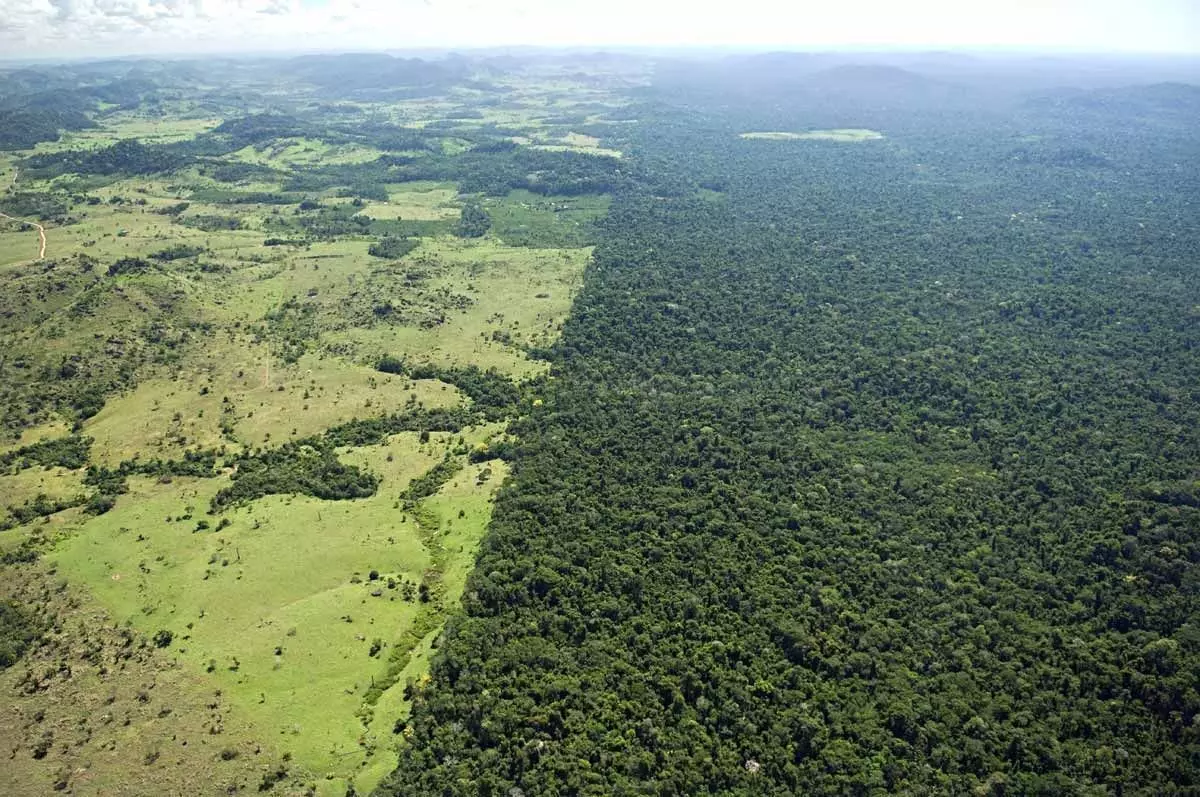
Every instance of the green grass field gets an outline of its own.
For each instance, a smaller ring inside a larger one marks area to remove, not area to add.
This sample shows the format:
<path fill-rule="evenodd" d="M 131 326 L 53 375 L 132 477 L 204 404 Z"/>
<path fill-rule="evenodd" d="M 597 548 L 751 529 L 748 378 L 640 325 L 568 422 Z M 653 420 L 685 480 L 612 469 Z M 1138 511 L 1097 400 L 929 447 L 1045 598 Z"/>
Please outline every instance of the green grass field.
<path fill-rule="evenodd" d="M 165 143 L 186 140 L 215 127 L 221 123 L 221 118 L 170 118 L 134 112 L 120 112 L 106 116 L 99 128 L 65 133 L 58 141 L 41 143 L 33 150 L 39 153 L 78 149 L 92 149 L 110 144 L 116 140 L 127 138 L 136 139 L 144 143 Z"/>
<path fill-rule="evenodd" d="M 149 378 L 131 392 L 108 402 L 104 409 L 84 425 L 83 433 L 94 438 L 96 460 L 113 465 L 137 455 L 178 459 L 187 449 L 218 447 L 224 443 L 259 446 L 307 437 L 349 420 L 397 412 L 414 405 L 432 408 L 457 405 L 461 400 L 457 390 L 434 380 L 407 380 L 333 358 L 307 355 L 290 366 L 269 366 L 272 357 L 265 347 L 220 346 L 200 368 L 173 378 Z M 233 439 L 223 436 L 220 426 L 228 419 L 233 427 Z"/>
<path fill-rule="evenodd" d="M 19 437 L 13 440 L 0 444 L 0 453 L 27 446 L 40 441 L 66 436 L 70 431 L 71 425 L 64 420 L 60 418 L 51 420 L 45 423 L 26 428 Z"/>
<path fill-rule="evenodd" d="M 82 482 L 82 475 L 78 472 L 56 467 L 35 467 L 22 470 L 10 475 L 0 476 L 0 496 L 3 496 L 4 508 L 15 508 L 34 501 L 41 497 L 53 502 L 79 503 L 78 499 L 88 493 Z M 0 521 L 5 517 L 0 507 Z"/>
<path fill-rule="evenodd" d="M 230 159 L 279 169 L 316 164 L 348 164 L 368 162 L 377 158 L 383 153 L 372 148 L 353 145 L 343 145 L 333 146 L 317 140 L 301 138 L 283 138 L 258 147 L 247 147 L 229 155 Z"/>
<path fill-rule="evenodd" d="M 492 233 L 504 243 L 520 246 L 576 248 L 587 245 L 594 238 L 590 225 L 607 213 L 610 201 L 607 196 L 548 197 L 519 189 L 502 198 L 487 198 L 485 206 L 493 221 Z"/>
<path fill-rule="evenodd" d="M 295 770 L 275 749 L 274 739 L 241 711 L 205 676 L 157 651 L 148 639 L 114 623 L 83 585 L 67 585 L 58 574 L 42 565 L 8 570 L 0 584 L 0 597 L 24 602 L 36 601 L 58 625 L 20 665 L 0 672 L 0 687 L 6 697 L 6 721 L 0 724 L 0 747 L 10 752 L 0 770 L 0 794 L 23 795 L 66 793 L 98 797 L 115 794 L 150 797 L 166 794 L 213 794 L 256 791 L 265 773 L 276 771 L 281 764 Z M 41 673 L 36 689 L 29 689 L 28 673 Z M 288 780 L 293 793 L 303 792 L 301 780 Z M 38 759 L 28 752 L 44 745 L 45 755 Z M 314 785 L 316 778 L 296 772 Z M 70 661 L 69 670 L 60 669 L 60 663 Z"/>
<path fill-rule="evenodd" d="M 435 220 L 457 219 L 459 212 L 459 208 L 456 202 L 457 190 L 453 184 L 415 182 L 396 186 L 390 191 L 388 202 L 368 202 L 359 212 L 374 219 Z"/>
<path fill-rule="evenodd" d="M 793 140 L 825 140 L 843 143 L 852 143 L 885 138 L 883 134 L 877 131 L 861 128 L 843 128 L 839 129 L 813 130 L 802 133 L 788 132 L 748 132 L 739 134 L 742 139 L 780 141 Z"/>
<path fill-rule="evenodd" d="M 408 257 L 413 264 L 426 264 L 432 290 L 463 291 L 472 301 L 465 310 L 448 312 L 444 323 L 426 327 L 376 325 L 370 328 L 352 327 L 329 334 L 329 339 L 349 345 L 370 360 L 384 354 L 403 355 L 413 360 L 442 365 L 476 365 L 482 368 L 495 368 L 516 378 L 542 372 L 546 364 L 528 360 L 522 346 L 545 346 L 557 336 L 582 279 L 582 273 L 591 249 L 539 249 L 507 246 L 497 240 L 464 241 L 448 237 L 429 240 Z"/>
<path fill-rule="evenodd" d="M 472 465 L 421 506 L 423 529 L 414 514 L 401 511 L 396 498 L 408 482 L 439 462 L 456 437 L 437 433 L 424 445 L 411 433 L 393 436 L 386 445 L 351 451 L 345 457 L 383 476 L 377 495 L 353 502 L 331 502 L 303 497 L 272 496 L 216 517 L 205 514 L 210 498 L 228 479 L 176 479 L 167 484 L 136 478 L 113 511 L 83 524 L 63 541 L 51 561 L 69 581 L 85 584 L 114 617 L 149 636 L 164 628 L 175 634 L 170 653 L 196 675 L 207 678 L 259 727 L 278 738 L 279 747 L 313 773 L 354 778 L 377 754 L 385 754 L 390 730 L 408 705 L 389 696 L 374 712 L 370 745 L 359 744 L 365 730 L 357 715 L 365 692 L 382 673 L 390 648 L 412 625 L 422 607 L 414 588 L 437 577 L 450 603 L 456 602 L 490 512 L 490 501 L 504 474 L 501 462 Z M 444 559 L 436 563 L 423 538 L 435 534 Z M 463 435 L 470 445 L 495 432 L 490 427 Z M 492 477 L 482 483 L 477 476 L 488 467 Z M 219 520 L 230 524 L 216 531 Z"/>

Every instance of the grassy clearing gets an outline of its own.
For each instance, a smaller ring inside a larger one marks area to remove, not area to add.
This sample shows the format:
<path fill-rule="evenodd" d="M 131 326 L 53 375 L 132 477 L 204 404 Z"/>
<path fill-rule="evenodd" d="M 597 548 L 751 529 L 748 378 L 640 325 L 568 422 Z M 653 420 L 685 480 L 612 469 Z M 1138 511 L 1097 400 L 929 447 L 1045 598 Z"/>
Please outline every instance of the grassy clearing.
<path fill-rule="evenodd" d="M 121 139 L 136 139 L 146 144 L 155 143 L 159 144 L 188 140 L 219 125 L 222 120 L 214 118 L 189 119 L 149 116 L 132 113 L 123 113 L 106 116 L 96 129 L 67 132 L 56 142 L 40 142 L 33 151 L 38 153 L 82 149 L 93 149 L 109 145 Z"/>
<path fill-rule="evenodd" d="M 0 598 L 38 605 L 56 628 L 22 663 L 0 673 L 0 694 L 6 695 L 5 722 L 0 723 L 0 747 L 9 753 L 0 772 L 0 793 L 12 795 L 51 794 L 157 796 L 167 794 L 219 794 L 256 791 L 265 772 L 276 770 L 282 761 L 272 739 L 256 727 L 204 678 L 173 661 L 170 651 L 157 651 L 144 636 L 121 629 L 83 590 L 65 587 L 58 574 L 41 566 L 5 567 L 0 574 Z M 303 783 L 315 781 L 292 762 L 290 776 L 270 793 L 298 793 Z M 27 673 L 39 674 L 30 684 Z"/>
<path fill-rule="evenodd" d="M 624 155 L 621 151 L 602 147 L 600 139 L 593 136 L 572 132 L 558 138 L 545 137 L 535 138 L 531 148 L 553 151 L 571 151 L 600 156 L 620 158 Z"/>
<path fill-rule="evenodd" d="M 465 286 L 472 303 L 468 308 L 447 313 L 445 322 L 428 328 L 380 325 L 368 328 L 355 327 L 328 334 L 329 340 L 349 344 L 366 359 L 387 353 L 437 365 L 476 365 L 482 368 L 494 368 L 513 376 L 527 376 L 543 371 L 546 364 L 529 360 L 522 347 L 544 346 L 556 338 L 580 284 L 591 249 L 541 249 L 507 246 L 495 240 L 463 241 L 447 237 L 429 240 L 407 258 L 414 264 L 426 263 L 431 274 L 430 287 L 460 290 Z"/>
<path fill-rule="evenodd" d="M 0 267 L 16 264 L 27 264 L 36 259 L 39 252 L 39 236 L 37 230 L 31 227 L 26 231 L 21 230 L 21 224 L 4 219 L 0 219 Z M 48 245 L 47 252 L 52 251 Z"/>
<path fill-rule="evenodd" d="M 14 177 L 17 170 L 15 164 L 18 157 L 11 153 L 2 153 L 0 156 L 0 191 L 7 192 L 12 186 Z"/>
<path fill-rule="evenodd" d="M 538 126 L 526 130 L 526 135 L 513 136 L 513 140 L 517 143 L 531 148 L 552 151 L 569 151 L 608 157 L 621 158 L 624 154 L 618 150 L 602 147 L 600 138 L 574 132 L 560 136 L 550 135 Z M 589 123 L 596 123 L 589 117 Z"/>
<path fill-rule="evenodd" d="M 228 479 L 178 479 L 168 485 L 136 477 L 111 513 L 90 520 L 61 544 L 52 561 L 67 578 L 85 584 L 119 622 L 129 622 L 146 636 L 166 628 L 174 633 L 173 654 L 196 677 L 204 677 L 308 771 L 351 778 L 389 744 L 391 729 L 408 706 L 390 699 L 374 711 L 370 741 L 359 744 L 365 729 L 356 714 L 373 679 L 381 676 L 391 647 L 424 609 L 415 587 L 437 577 L 446 606 L 456 603 L 490 512 L 493 493 L 505 475 L 502 462 L 470 466 L 422 505 L 421 522 L 398 506 L 397 497 L 408 482 L 440 461 L 457 436 L 435 433 L 425 445 L 412 433 L 393 436 L 387 445 L 348 451 L 345 460 L 369 467 L 383 477 L 376 496 L 352 502 L 327 502 L 301 497 L 273 496 L 225 513 L 230 525 L 216 532 L 217 519 L 204 514 L 210 498 Z M 488 427 L 463 434 L 470 446 L 496 431 Z M 386 760 L 369 767 L 368 781 L 386 772 Z M 426 539 L 436 538 L 437 556 Z"/>
<path fill-rule="evenodd" d="M 355 145 L 331 145 L 319 140 L 303 138 L 282 138 L 257 146 L 249 146 L 228 155 L 230 159 L 284 170 L 290 167 L 335 164 L 352 164 L 369 162 L 378 158 L 383 152 L 370 147 Z"/>
<path fill-rule="evenodd" d="M 592 155 L 599 157 L 608 157 L 619 158 L 623 156 L 621 152 L 617 150 L 601 148 L 587 148 L 568 145 L 544 144 L 546 145 L 536 144 L 531 146 L 532 149 L 538 149 L 548 151 L 564 151 L 577 152 Z"/>
<path fill-rule="evenodd" d="M 298 249 L 280 247 L 264 250 L 260 248 L 257 260 L 243 263 L 241 267 L 213 282 L 211 310 L 216 317 L 227 323 L 251 324 L 260 321 L 270 311 L 291 298 L 318 301 L 332 300 L 365 276 L 378 261 L 366 254 L 370 243 L 366 240 L 344 240 L 333 242 L 315 242 Z"/>
<path fill-rule="evenodd" d="M 493 221 L 492 232 L 504 242 L 516 246 L 547 247 L 580 247 L 588 245 L 593 239 L 592 224 L 607 213 L 611 199 L 606 196 L 547 197 L 521 190 L 510 192 L 505 198 L 487 198 L 485 207 Z"/>
<path fill-rule="evenodd" d="M 457 203 L 458 192 L 453 184 L 425 182 L 418 183 L 402 184 L 397 190 L 390 190 L 388 202 L 368 202 L 360 212 L 374 219 L 404 220 L 437 220 L 456 219 L 461 211 Z"/>
<path fill-rule="evenodd" d="M 260 246 L 263 233 L 248 230 L 208 232 L 175 224 L 168 217 L 156 214 L 143 207 L 134 212 L 111 208 L 88 211 L 80 223 L 62 227 L 47 225 L 47 257 L 59 257 L 70 252 L 82 252 L 102 260 L 114 260 L 123 257 L 144 257 L 175 244 L 203 246 L 216 254 L 237 256 L 243 252 L 249 253 Z M 221 209 L 195 207 L 189 212 L 193 215 L 208 212 L 221 215 Z"/>
<path fill-rule="evenodd" d="M 34 466 L 11 475 L 0 476 L 0 519 L 4 518 L 4 509 L 14 507 L 33 500 L 39 495 L 44 495 L 51 500 L 72 498 L 87 493 L 83 485 L 81 472 L 68 470 L 60 467 L 43 468 Z"/>
<path fill-rule="evenodd" d="M 10 442 L 0 444 L 0 454 L 46 440 L 66 436 L 71 431 L 71 424 L 60 418 L 56 418 L 35 426 L 26 428 L 17 439 Z"/>
<path fill-rule="evenodd" d="M 70 215 L 76 222 L 65 226 L 46 223 L 47 258 L 57 258 L 80 252 L 100 259 L 145 256 L 175 243 L 204 246 L 225 257 L 252 253 L 260 248 L 264 233 L 252 229 L 211 232 L 176 224 L 170 216 L 154 212 L 187 199 L 188 190 L 173 181 L 135 178 L 115 181 L 88 192 L 101 202 L 95 205 L 78 204 L 72 207 Z M 37 231 L 19 232 L 15 223 L 0 222 L 0 266 L 29 260 L 37 251 Z M 238 215 L 249 228 L 261 226 L 261 219 L 273 209 L 255 205 L 230 207 L 192 202 L 184 216 L 209 215 Z M 64 187 L 74 190 L 70 180 L 63 180 Z"/>
<path fill-rule="evenodd" d="M 845 128 L 843 129 L 813 130 L 802 133 L 788 132 L 753 132 L 741 133 L 740 137 L 744 139 L 781 141 L 790 140 L 825 140 L 846 143 L 851 143 L 884 138 L 883 134 L 875 130 L 856 128 Z"/>
<path fill-rule="evenodd" d="M 144 458 L 180 458 L 184 451 L 195 447 L 214 448 L 230 442 L 246 446 L 276 445 L 315 434 L 345 421 L 396 412 L 414 406 L 433 408 L 457 405 L 462 399 L 456 389 L 433 380 L 406 380 L 337 359 L 308 355 L 290 366 L 271 365 L 269 351 L 248 347 L 229 347 L 226 358 L 215 357 L 200 368 L 173 378 L 149 378 L 130 393 L 109 401 L 101 412 L 85 424 L 83 433 L 94 438 L 93 459 L 111 466 L 140 454 Z M 232 427 L 232 436 L 223 432 L 221 426 Z"/>

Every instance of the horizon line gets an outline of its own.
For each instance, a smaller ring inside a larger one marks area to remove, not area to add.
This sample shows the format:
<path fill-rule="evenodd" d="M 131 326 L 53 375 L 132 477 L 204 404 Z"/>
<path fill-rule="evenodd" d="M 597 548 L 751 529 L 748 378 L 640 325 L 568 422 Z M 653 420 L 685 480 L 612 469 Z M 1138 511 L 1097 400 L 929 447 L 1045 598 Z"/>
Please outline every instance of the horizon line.
<path fill-rule="evenodd" d="M 1105 50 L 1082 48 L 1011 45 L 986 47 L 941 45 L 815 45 L 789 44 L 611 44 L 570 44 L 422 45 L 387 47 L 238 48 L 188 52 L 148 50 L 64 56 L 60 54 L 46 55 L 0 56 L 0 65 L 19 64 L 53 64 L 129 60 L 183 61 L 210 58 L 284 58 L 314 55 L 431 55 L 480 54 L 501 55 L 511 51 L 557 54 L 579 54 L 674 55 L 686 53 L 856 55 L 927 55 L 989 57 L 1045 57 L 1122 60 L 1141 59 L 1189 60 L 1200 61 L 1200 51 L 1166 50 Z"/>

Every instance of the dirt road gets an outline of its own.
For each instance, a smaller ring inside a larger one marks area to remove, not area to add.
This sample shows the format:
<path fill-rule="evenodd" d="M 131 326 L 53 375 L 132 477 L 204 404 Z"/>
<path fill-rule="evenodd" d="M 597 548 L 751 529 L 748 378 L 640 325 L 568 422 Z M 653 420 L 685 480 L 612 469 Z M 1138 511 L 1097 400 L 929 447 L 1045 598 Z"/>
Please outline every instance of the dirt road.
<path fill-rule="evenodd" d="M 40 242 L 37 260 L 44 259 L 47 243 L 46 238 L 45 229 L 42 225 L 35 222 L 28 222 L 8 215 L 0 211 L 0 218 L 5 219 L 20 223 L 27 223 L 34 227 L 38 230 Z"/>
<path fill-rule="evenodd" d="M 36 228 L 39 234 L 39 252 L 37 260 L 44 259 L 47 243 L 45 229 L 42 225 L 35 222 L 27 222 L 0 212 L 0 218 L 6 219 L 20 223 L 27 223 Z M 13 178 L 9 190 L 16 186 L 19 170 L 14 170 Z"/>

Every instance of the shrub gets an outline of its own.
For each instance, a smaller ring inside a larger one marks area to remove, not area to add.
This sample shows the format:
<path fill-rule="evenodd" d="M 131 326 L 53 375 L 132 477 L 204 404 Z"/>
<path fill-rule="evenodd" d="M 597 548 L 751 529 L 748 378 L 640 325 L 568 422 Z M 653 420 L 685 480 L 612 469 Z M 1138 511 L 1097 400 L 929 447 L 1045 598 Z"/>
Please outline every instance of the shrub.
<path fill-rule="evenodd" d="M 375 257 L 390 259 L 398 259 L 409 253 L 419 245 L 419 240 L 407 237 L 391 236 L 385 236 L 368 248 L 368 253 Z"/>

